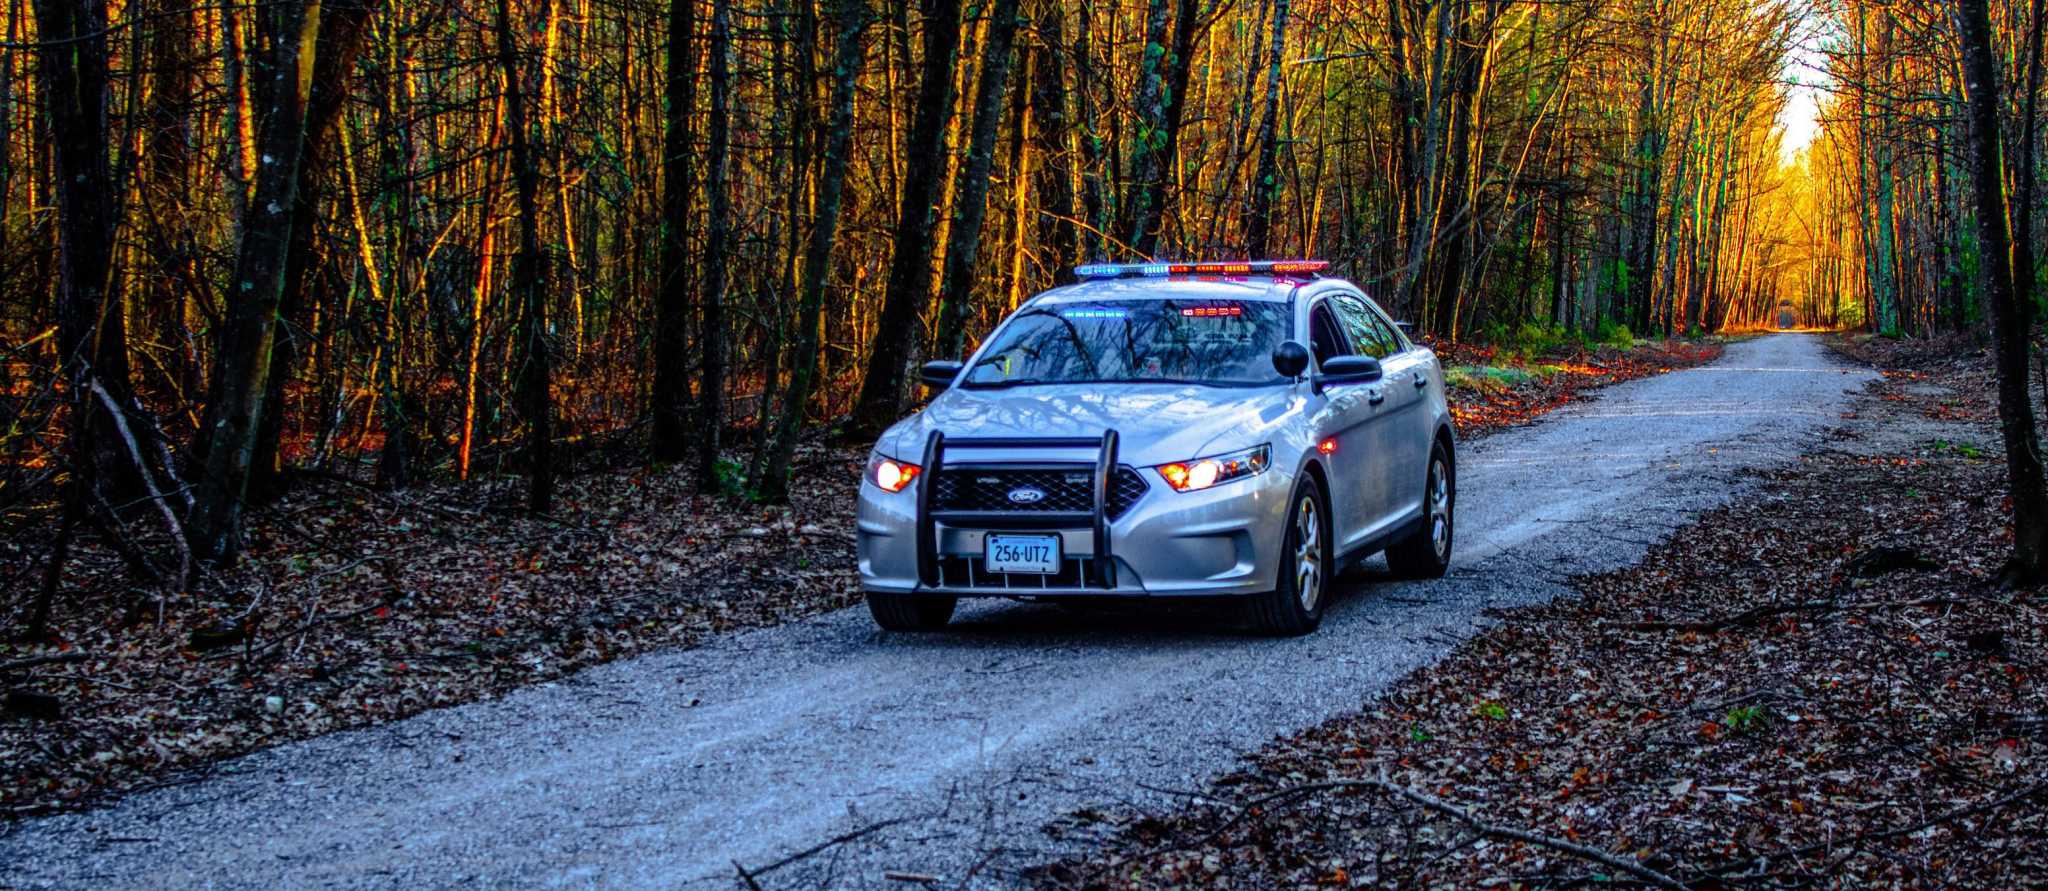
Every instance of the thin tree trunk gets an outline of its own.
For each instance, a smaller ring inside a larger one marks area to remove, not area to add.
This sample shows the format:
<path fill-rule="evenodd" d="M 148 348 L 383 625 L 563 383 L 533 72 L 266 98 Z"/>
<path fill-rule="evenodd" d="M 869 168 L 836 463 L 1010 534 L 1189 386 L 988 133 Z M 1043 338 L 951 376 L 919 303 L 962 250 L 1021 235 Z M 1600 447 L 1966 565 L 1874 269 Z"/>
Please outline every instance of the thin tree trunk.
<path fill-rule="evenodd" d="M 709 142 L 706 159 L 709 208 L 701 305 L 699 346 L 701 357 L 696 418 L 697 481 L 700 491 L 715 492 L 722 488 L 718 467 L 724 422 L 725 368 L 726 360 L 724 306 L 728 275 L 728 243 L 732 227 L 727 161 L 730 127 L 730 53 L 731 47 L 730 0 L 713 0 L 710 52 L 710 97 Z"/>
<path fill-rule="evenodd" d="M 40 40 L 41 92 L 51 140 L 52 170 L 56 207 L 58 353 L 72 404 L 70 436 L 81 443 L 71 471 L 84 479 L 86 486 L 117 500 L 140 491 L 140 476 L 118 451 L 111 416 L 89 396 L 94 380 L 111 391 L 124 408 L 132 404 L 125 324 L 113 273 L 116 195 L 108 162 L 110 151 L 107 105 L 109 90 L 105 8 L 102 0 L 38 0 L 35 5 Z"/>
<path fill-rule="evenodd" d="M 528 431 L 527 456 L 529 475 L 528 508 L 533 514 L 550 513 L 553 495 L 551 369 L 548 334 L 549 276 L 539 239 L 539 154 L 531 144 L 526 111 L 526 66 L 516 46 L 510 19 L 510 0 L 499 0 L 496 18 L 497 51 L 503 80 L 516 193 L 519 240 L 511 275 L 511 291 L 523 311 L 523 359 L 518 377 L 519 396 Z M 544 0 L 550 8 L 555 0 Z"/>
<path fill-rule="evenodd" d="M 1253 180 L 1248 187 L 1250 202 L 1246 227 L 1245 244 L 1248 257 L 1261 258 L 1269 253 L 1272 224 L 1272 205 L 1280 186 L 1278 178 L 1278 122 L 1281 88 L 1281 72 L 1290 0 L 1275 0 L 1266 73 L 1262 116 L 1259 131 L 1259 160 Z"/>
<path fill-rule="evenodd" d="M 213 370 L 208 403 L 202 426 L 204 463 L 195 482 L 194 515 L 188 529 L 198 561 L 217 564 L 231 561 L 238 552 L 241 511 L 265 401 L 278 305 L 283 291 L 299 165 L 320 20 L 319 0 L 276 0 L 256 10 L 262 36 L 258 65 L 253 66 L 262 108 L 259 141 L 263 161 L 256 170 L 254 193 L 241 223 L 241 241 L 230 286 L 227 323 Z"/>
<path fill-rule="evenodd" d="M 305 131 L 290 222 L 291 229 L 284 281 L 278 312 L 285 325 L 278 335 L 271 359 L 265 403 L 268 407 L 260 424 L 247 498 L 253 503 L 265 503 L 283 495 L 286 487 L 279 450 L 285 421 L 284 392 L 305 349 L 306 317 L 315 285 L 314 234 L 332 134 L 348 94 L 349 76 L 370 15 L 381 7 L 381 0 L 322 0 L 313 79 L 307 106 Z"/>
<path fill-rule="evenodd" d="M 963 173 L 949 234 L 940 294 L 941 305 L 936 350 L 943 356 L 961 356 L 974 282 L 979 277 L 975 265 L 986 215 L 995 144 L 1009 77 L 1014 39 L 1018 29 L 1017 0 L 996 0 L 990 8 L 991 20 L 982 53 L 970 138 L 968 163 Z"/>
<path fill-rule="evenodd" d="M 1031 100 L 1040 165 L 1042 208 L 1037 236 L 1041 254 L 1055 284 L 1071 282 L 1071 267 L 1078 259 L 1079 242 L 1073 186 L 1079 154 L 1068 150 L 1074 126 L 1068 108 L 1068 51 L 1064 44 L 1063 0 L 1040 0 L 1037 27 L 1043 41 L 1033 73 Z"/>
<path fill-rule="evenodd" d="M 923 69 L 911 131 L 904 190 L 892 239 L 893 251 L 883 304 L 870 348 L 867 366 L 850 431 L 859 436 L 876 435 L 899 417 L 905 395 L 907 366 L 914 358 L 913 340 L 931 297 L 931 240 L 935 210 L 945 170 L 947 117 L 953 102 L 953 86 L 961 26 L 960 0 L 926 0 Z"/>
<path fill-rule="evenodd" d="M 2048 555 L 2048 491 L 2028 387 L 2029 344 L 2021 304 L 2031 299 L 2031 282 L 2015 282 L 2012 269 L 1998 120 L 1999 90 L 1993 54 L 1987 0 L 1956 0 L 1966 86 L 1977 225 L 1983 254 L 1980 272 L 1993 323 L 1995 365 L 1998 372 L 1998 402 L 2007 462 L 2015 548 L 2004 573 L 2007 580 L 2030 585 L 2043 577 L 2043 558 Z"/>
<path fill-rule="evenodd" d="M 759 487 L 758 497 L 770 503 L 787 502 L 791 461 L 817 373 L 823 303 L 850 155 L 855 94 L 863 56 L 861 38 L 870 16 L 862 0 L 839 0 L 840 33 L 834 57 L 833 88 L 819 188 L 816 216 L 804 262 L 802 292 L 796 328 L 797 336 L 790 362 L 790 382 L 775 433 L 775 442 Z"/>
<path fill-rule="evenodd" d="M 654 373 L 650 397 L 653 422 L 650 450 L 655 461 L 675 461 L 687 455 L 692 440 L 686 406 L 689 400 L 688 333 L 691 305 L 688 269 L 692 262 L 689 252 L 694 215 L 691 200 L 694 189 L 694 118 L 697 52 L 695 41 L 697 0 L 670 0 L 668 20 L 668 54 L 665 81 L 666 100 L 659 274 L 653 354 Z"/>

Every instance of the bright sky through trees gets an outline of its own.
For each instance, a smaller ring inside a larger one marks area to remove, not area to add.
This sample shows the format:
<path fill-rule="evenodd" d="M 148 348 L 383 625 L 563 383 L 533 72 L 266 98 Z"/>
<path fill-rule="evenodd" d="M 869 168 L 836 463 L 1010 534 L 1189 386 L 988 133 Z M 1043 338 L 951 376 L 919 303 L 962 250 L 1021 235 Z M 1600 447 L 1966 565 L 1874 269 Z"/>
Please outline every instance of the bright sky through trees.
<path fill-rule="evenodd" d="M 1783 161 L 1789 164 L 1812 143 L 1820 128 L 1820 108 L 1825 90 L 1826 67 L 1824 59 L 1809 28 L 1803 26 L 1801 38 L 1790 50 L 1783 75 L 1786 91 L 1786 103 L 1780 114 L 1779 121 L 1783 134 L 1780 150 Z"/>

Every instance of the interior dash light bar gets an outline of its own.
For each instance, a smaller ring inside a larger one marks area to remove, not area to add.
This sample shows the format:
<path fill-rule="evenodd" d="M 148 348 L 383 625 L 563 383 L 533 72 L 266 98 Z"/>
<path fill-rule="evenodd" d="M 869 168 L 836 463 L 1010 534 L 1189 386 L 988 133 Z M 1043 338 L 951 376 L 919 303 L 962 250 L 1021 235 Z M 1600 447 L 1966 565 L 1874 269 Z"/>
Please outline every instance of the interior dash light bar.
<path fill-rule="evenodd" d="M 1079 279 L 1096 279 L 1134 277 L 1159 277 L 1175 275 L 1315 275 L 1329 268 L 1330 262 L 1322 260 L 1260 260 L 1232 262 L 1089 264 L 1076 267 L 1074 271 Z"/>

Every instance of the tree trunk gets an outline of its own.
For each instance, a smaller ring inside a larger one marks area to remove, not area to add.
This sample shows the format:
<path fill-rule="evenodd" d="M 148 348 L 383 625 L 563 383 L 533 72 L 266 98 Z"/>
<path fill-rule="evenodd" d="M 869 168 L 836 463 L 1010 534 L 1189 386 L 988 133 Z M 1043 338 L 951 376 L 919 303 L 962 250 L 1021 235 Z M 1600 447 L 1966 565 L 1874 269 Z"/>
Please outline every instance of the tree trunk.
<path fill-rule="evenodd" d="M 499 0 L 496 18 L 497 51 L 503 80 L 517 204 L 518 245 L 513 264 L 510 286 L 523 314 L 523 359 L 518 377 L 519 398 L 528 429 L 527 460 L 529 467 L 528 507 L 532 513 L 545 514 L 551 510 L 553 492 L 551 370 L 548 330 L 549 276 L 539 239 L 539 157 L 531 142 L 527 119 L 527 68 L 516 46 L 509 13 L 510 0 Z"/>
<path fill-rule="evenodd" d="M 1078 153 L 1067 151 L 1073 128 L 1068 107 L 1068 51 L 1064 44 L 1063 0 L 1040 0 L 1036 24 L 1043 41 L 1032 79 L 1031 113 L 1037 124 L 1035 135 L 1041 161 L 1039 194 L 1043 196 L 1037 239 L 1054 283 L 1065 284 L 1072 280 L 1071 266 L 1079 260 L 1079 242 L 1073 186 Z"/>
<path fill-rule="evenodd" d="M 164 383 L 180 402 L 200 396 L 195 343 L 184 321 L 187 304 L 202 292 L 199 268 L 200 253 L 194 230 L 192 132 L 195 29 L 192 10 L 181 0 L 159 0 L 158 19 L 151 37 L 149 91 L 144 154 L 148 161 L 140 226 L 154 245 L 154 266 L 143 311 L 163 359 Z M 5 204 L 5 187 L 0 185 L 0 206 Z M 0 124 L 0 144 L 5 144 L 4 124 Z"/>
<path fill-rule="evenodd" d="M 1275 0 L 1265 83 L 1264 107 L 1259 130 L 1259 159 L 1254 179 L 1248 187 L 1250 200 L 1245 239 L 1246 253 L 1249 258 L 1262 258 L 1268 254 L 1272 225 L 1272 205 L 1279 189 L 1277 165 L 1279 117 L 1283 52 L 1290 0 Z"/>
<path fill-rule="evenodd" d="M 963 172 L 948 238 L 940 295 L 941 306 L 936 348 L 942 356 L 960 357 L 976 274 L 975 264 L 987 208 L 995 143 L 1009 77 L 1014 39 L 1018 29 L 1017 0 L 995 0 L 989 9 L 992 17 L 983 49 L 970 136 L 968 164 Z"/>
<path fill-rule="evenodd" d="M 2013 276 L 1998 115 L 1999 97 L 1987 0 L 1957 0 L 1956 8 L 1966 84 L 1976 219 L 1983 253 L 1980 272 L 1993 323 L 1995 365 L 1998 372 L 1998 401 L 2008 472 L 2014 530 L 2014 552 L 2004 574 L 2009 581 L 2030 585 L 2042 579 L 2043 558 L 2048 555 L 2048 497 L 2033 410 L 2028 394 L 2029 346 L 2021 304 L 2031 299 L 2031 282 L 2016 282 Z"/>
<path fill-rule="evenodd" d="M 706 188 L 709 204 L 700 322 L 701 369 L 698 383 L 697 436 L 697 480 L 700 491 L 717 492 L 722 486 L 718 471 L 724 416 L 725 364 L 726 360 L 724 306 L 728 274 L 728 243 L 732 228 L 730 195 L 727 186 L 728 175 L 731 25 L 730 0 L 713 0 L 710 53 L 710 109 Z"/>
<path fill-rule="evenodd" d="M 241 222 L 241 241 L 230 286 L 226 323 L 213 369 L 208 403 L 201 427 L 204 460 L 194 485 L 196 498 L 188 531 L 197 560 L 223 565 L 238 553 L 240 516 L 265 401 L 278 305 L 282 295 L 308 100 L 312 84 L 320 16 L 319 0 L 277 0 L 256 10 L 260 47 L 252 71 L 261 109 L 258 142 L 262 161 L 256 169 L 255 189 Z"/>
<path fill-rule="evenodd" d="M 2018 306 L 2021 327 L 2031 331 L 2035 308 L 2031 293 L 2036 277 L 2036 253 L 2034 241 L 2034 223 L 2039 176 L 2036 167 L 2039 127 L 2037 110 L 2043 72 L 2043 0 L 2032 0 L 2025 55 L 2027 62 L 2021 107 L 2018 163 L 2015 172 L 2016 186 L 2012 222 L 2014 280 L 2024 292 Z"/>
<path fill-rule="evenodd" d="M 691 304 L 687 268 L 692 264 L 689 241 L 693 223 L 692 194 L 694 187 L 694 118 L 697 52 L 694 41 L 696 0 L 669 0 L 665 127 L 663 151 L 663 183 L 656 329 L 653 344 L 654 373 L 650 397 L 653 425 L 649 451 L 656 461 L 675 461 L 687 455 L 692 440 L 687 409 L 689 391 L 688 338 Z"/>
<path fill-rule="evenodd" d="M 953 86 L 961 26 L 960 0 L 927 0 L 925 7 L 924 54 L 917 106 L 911 129 L 903 195 L 891 242 L 893 246 L 889 277 L 851 427 L 855 436 L 875 436 L 898 418 L 905 397 L 907 364 L 913 360 L 913 340 L 931 297 L 931 246 L 934 211 L 945 173 L 946 119 L 953 102 Z"/>
<path fill-rule="evenodd" d="M 804 261 L 803 288 L 796 327 L 797 338 L 791 358 L 790 379 L 782 413 L 777 423 L 774 444 L 757 495 L 770 504 L 787 502 L 790 464 L 817 373 L 823 301 L 850 157 L 855 93 L 863 59 L 861 38 L 870 16 L 862 0 L 839 0 L 840 32 L 834 58 L 834 82 L 822 168 L 820 174 L 816 215 Z"/>
<path fill-rule="evenodd" d="M 96 489 L 116 501 L 141 491 L 139 471 L 120 450 L 111 414 L 90 395 L 95 380 L 125 407 L 132 404 L 129 360 L 121 301 L 113 286 L 116 196 L 109 167 L 108 56 L 104 3 L 99 0 L 38 0 L 35 5 L 40 40 L 41 91 L 48 123 L 57 219 L 56 314 L 58 318 L 57 350 L 72 403 L 70 436 L 78 441 L 72 471 L 86 487 Z"/>
<path fill-rule="evenodd" d="M 1166 158 L 1170 151 L 1166 143 L 1168 97 L 1166 84 L 1168 0 L 1149 0 L 1135 102 L 1137 121 L 1131 153 L 1130 192 L 1126 197 L 1123 236 L 1142 258 L 1150 258 L 1157 241 L 1159 208 L 1152 202 L 1164 192 Z"/>
<path fill-rule="evenodd" d="M 349 76 L 370 15 L 381 6 L 381 0 L 322 0 L 312 87 L 308 99 L 305 132 L 290 223 L 291 229 L 284 282 L 278 313 L 286 325 L 277 338 L 272 356 L 265 402 L 268 407 L 260 424 L 247 498 L 251 503 L 265 503 L 283 495 L 286 487 L 279 450 L 285 420 L 284 391 L 294 372 L 304 345 L 305 321 L 314 287 L 314 233 L 332 133 L 348 94 Z"/>

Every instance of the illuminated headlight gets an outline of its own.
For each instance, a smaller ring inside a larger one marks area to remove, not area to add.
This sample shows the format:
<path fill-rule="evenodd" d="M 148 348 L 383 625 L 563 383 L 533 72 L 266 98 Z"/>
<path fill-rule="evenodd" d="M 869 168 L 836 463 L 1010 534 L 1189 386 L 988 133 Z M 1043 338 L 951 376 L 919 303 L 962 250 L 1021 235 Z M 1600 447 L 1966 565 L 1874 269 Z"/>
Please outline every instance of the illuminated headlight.
<path fill-rule="evenodd" d="M 1229 481 L 1259 474 L 1269 467 L 1270 445 L 1261 445 L 1256 447 L 1233 453 L 1162 465 L 1155 468 L 1172 488 L 1181 492 L 1201 490 Z"/>
<path fill-rule="evenodd" d="M 916 465 L 898 461 L 876 453 L 871 455 L 866 472 L 867 479 L 884 490 L 892 493 L 899 492 L 906 487 L 919 475 L 921 468 Z"/>

